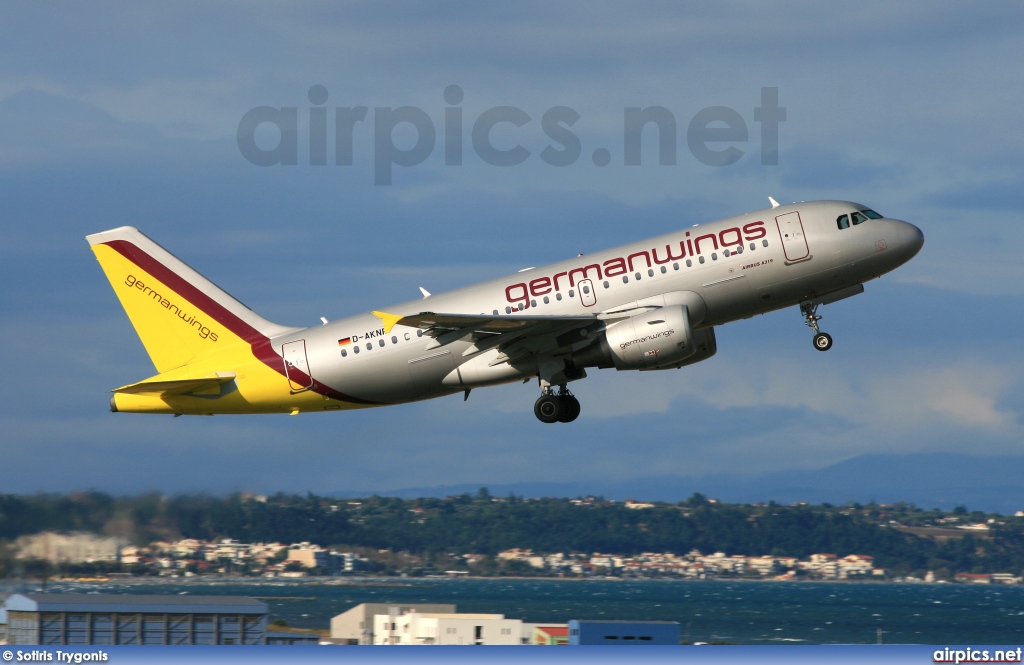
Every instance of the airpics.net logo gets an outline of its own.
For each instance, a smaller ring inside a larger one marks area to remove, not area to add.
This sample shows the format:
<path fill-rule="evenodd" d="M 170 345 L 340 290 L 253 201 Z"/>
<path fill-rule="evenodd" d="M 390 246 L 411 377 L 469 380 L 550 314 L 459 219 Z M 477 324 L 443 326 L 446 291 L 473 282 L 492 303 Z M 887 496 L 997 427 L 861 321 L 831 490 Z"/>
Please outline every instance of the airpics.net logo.
<path fill-rule="evenodd" d="M 327 166 L 329 146 L 333 144 L 334 166 L 354 166 L 356 134 L 372 132 L 374 184 L 392 185 L 394 166 L 410 168 L 424 163 L 441 143 L 446 168 L 463 165 L 466 148 L 463 142 L 468 131 L 472 153 L 483 163 L 495 167 L 515 167 L 535 157 L 552 167 L 567 167 L 578 163 L 586 150 L 580 137 L 573 129 L 582 116 L 570 106 L 551 106 L 539 116 L 539 129 L 548 143 L 536 156 L 521 143 L 538 129 L 537 117 L 513 105 L 489 107 L 474 118 L 464 117 L 464 91 L 459 85 L 447 85 L 433 114 L 417 106 L 374 107 L 372 115 L 368 106 L 328 106 L 329 92 L 325 86 L 317 84 L 308 89 L 309 108 L 260 106 L 252 108 L 239 121 L 236 140 L 243 158 L 259 167 L 299 165 L 300 113 L 308 120 L 308 137 L 301 137 L 301 143 L 308 141 L 309 166 Z M 685 144 L 694 160 L 707 166 L 722 167 L 737 163 L 748 154 L 750 130 L 743 114 L 727 106 L 708 106 L 695 113 L 686 123 Z M 657 165 L 677 166 L 679 123 L 674 113 L 665 106 L 623 107 L 622 116 L 621 164 L 636 167 L 644 163 L 642 138 L 645 131 L 656 133 Z M 779 125 L 786 120 L 786 108 L 779 106 L 778 87 L 761 87 L 759 104 L 749 117 L 759 128 L 760 165 L 770 166 L 779 164 Z M 615 157 L 609 147 L 587 147 L 593 165 L 607 167 Z M 416 137 L 410 147 L 405 140 L 396 142 L 396 135 Z M 494 135 L 500 132 L 503 138 L 495 146 Z M 515 138 L 506 138 L 510 130 Z"/>

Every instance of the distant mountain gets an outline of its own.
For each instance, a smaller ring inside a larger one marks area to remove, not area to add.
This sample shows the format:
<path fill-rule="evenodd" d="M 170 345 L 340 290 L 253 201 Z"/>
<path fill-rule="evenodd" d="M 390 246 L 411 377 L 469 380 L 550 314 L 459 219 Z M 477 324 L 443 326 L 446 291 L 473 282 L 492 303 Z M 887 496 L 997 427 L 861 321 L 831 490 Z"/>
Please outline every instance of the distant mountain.
<path fill-rule="evenodd" d="M 922 508 L 940 508 L 947 511 L 961 504 L 973 510 L 1011 514 L 1024 508 L 1024 456 L 975 456 L 946 453 L 924 453 L 905 455 L 863 455 L 817 470 L 790 470 L 753 476 L 722 474 L 698 476 L 662 476 L 639 478 L 622 482 L 581 481 L 575 482 L 528 482 L 505 484 L 470 484 L 411 488 L 391 490 L 334 492 L 332 496 L 351 497 L 375 494 L 405 498 L 438 497 L 476 492 L 485 485 L 493 496 L 513 494 L 525 497 L 573 497 L 593 495 L 618 500 L 633 498 L 637 500 L 674 502 L 686 499 L 696 492 L 728 502 L 747 503 L 774 501 L 785 504 L 799 502 L 844 504 L 848 502 L 912 503 Z"/>

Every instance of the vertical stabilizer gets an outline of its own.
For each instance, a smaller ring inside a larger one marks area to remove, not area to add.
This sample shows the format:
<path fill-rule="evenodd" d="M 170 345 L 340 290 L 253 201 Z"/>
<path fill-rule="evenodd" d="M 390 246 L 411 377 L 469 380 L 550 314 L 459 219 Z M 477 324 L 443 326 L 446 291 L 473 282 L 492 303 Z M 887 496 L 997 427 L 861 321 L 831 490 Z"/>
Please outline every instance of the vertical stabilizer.
<path fill-rule="evenodd" d="M 264 319 L 133 227 L 126 226 L 87 236 L 90 245 L 156 368 L 161 373 L 185 365 L 197 357 L 243 343 L 253 345 L 299 329 L 282 326 Z"/>

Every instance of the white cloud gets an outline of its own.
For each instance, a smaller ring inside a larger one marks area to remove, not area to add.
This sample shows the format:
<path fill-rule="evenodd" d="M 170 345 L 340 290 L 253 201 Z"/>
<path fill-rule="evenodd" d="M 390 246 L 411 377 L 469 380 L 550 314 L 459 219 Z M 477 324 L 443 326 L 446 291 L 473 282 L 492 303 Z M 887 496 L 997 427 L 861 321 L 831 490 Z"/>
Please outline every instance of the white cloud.
<path fill-rule="evenodd" d="M 834 417 L 862 430 L 891 432 L 928 431 L 936 427 L 953 426 L 969 431 L 979 429 L 1002 434 L 1017 426 L 1019 414 L 998 405 L 1016 381 L 1012 368 L 983 361 L 958 359 L 951 363 L 924 367 L 909 364 L 899 367 L 869 360 L 838 370 L 815 369 L 803 362 L 786 363 L 733 355 L 708 360 L 706 364 L 666 372 L 620 373 L 604 381 L 593 381 L 599 395 L 589 398 L 600 406 L 591 410 L 596 418 L 616 418 L 632 414 L 669 412 L 679 400 L 697 401 L 719 410 L 734 408 L 761 408 L 804 409 L 815 414 Z"/>

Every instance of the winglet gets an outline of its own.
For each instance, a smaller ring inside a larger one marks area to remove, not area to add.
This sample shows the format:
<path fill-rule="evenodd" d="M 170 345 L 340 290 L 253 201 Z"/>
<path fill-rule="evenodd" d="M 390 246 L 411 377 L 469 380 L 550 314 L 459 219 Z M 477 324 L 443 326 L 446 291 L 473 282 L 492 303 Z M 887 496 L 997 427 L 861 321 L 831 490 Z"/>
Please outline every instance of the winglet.
<path fill-rule="evenodd" d="M 776 208 L 780 206 L 780 205 L 773 197 L 769 196 L 769 200 L 772 205 L 772 208 Z"/>
<path fill-rule="evenodd" d="M 384 324 L 384 328 L 385 334 L 390 333 L 393 328 L 404 316 L 396 315 L 378 311 L 374 311 L 371 313 L 381 319 Z"/>
<path fill-rule="evenodd" d="M 419 287 L 419 289 L 422 294 L 424 299 L 429 298 L 432 294 L 422 287 Z"/>

